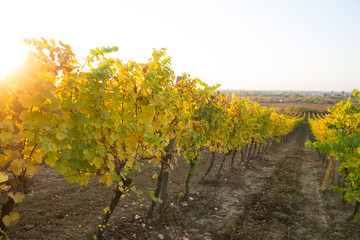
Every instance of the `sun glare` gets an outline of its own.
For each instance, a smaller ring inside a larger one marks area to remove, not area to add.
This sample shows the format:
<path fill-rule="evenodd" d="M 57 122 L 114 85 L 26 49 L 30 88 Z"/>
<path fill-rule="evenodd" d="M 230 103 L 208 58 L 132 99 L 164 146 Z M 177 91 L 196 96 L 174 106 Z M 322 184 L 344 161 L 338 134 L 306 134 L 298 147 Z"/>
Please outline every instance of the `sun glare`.
<path fill-rule="evenodd" d="M 11 39 L 2 38 L 1 40 L 0 49 L 1 54 L 0 55 L 0 76 L 4 77 L 6 75 L 12 71 L 18 68 L 22 67 L 23 62 L 26 58 L 29 48 L 20 40 L 15 41 L 11 41 Z"/>

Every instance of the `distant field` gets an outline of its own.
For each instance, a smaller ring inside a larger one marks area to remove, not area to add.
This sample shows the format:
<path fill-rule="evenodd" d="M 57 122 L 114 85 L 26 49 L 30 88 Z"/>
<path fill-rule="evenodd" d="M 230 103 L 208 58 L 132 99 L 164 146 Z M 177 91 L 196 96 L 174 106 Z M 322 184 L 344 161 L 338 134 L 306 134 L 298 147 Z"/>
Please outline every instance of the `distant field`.
<path fill-rule="evenodd" d="M 335 105 L 327 104 L 321 104 L 301 103 L 258 103 L 261 104 L 263 106 L 275 108 L 276 112 L 289 112 L 288 110 L 294 109 L 292 110 L 295 110 L 296 109 L 302 112 L 315 112 L 326 113 L 329 106 L 333 106 Z"/>

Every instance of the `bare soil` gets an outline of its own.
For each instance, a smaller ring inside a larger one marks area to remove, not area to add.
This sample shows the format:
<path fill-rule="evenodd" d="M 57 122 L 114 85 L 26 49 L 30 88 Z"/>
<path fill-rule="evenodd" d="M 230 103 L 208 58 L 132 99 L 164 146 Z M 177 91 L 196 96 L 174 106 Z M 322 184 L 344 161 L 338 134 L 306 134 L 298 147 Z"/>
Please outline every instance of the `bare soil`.
<path fill-rule="evenodd" d="M 121 239 L 249 239 L 360 239 L 360 224 L 349 222 L 345 219 L 353 212 L 354 203 L 343 204 L 339 195 L 328 190 L 319 191 L 326 169 L 317 155 L 304 147 L 304 142 L 311 138 L 308 124 L 304 123 L 301 127 L 287 137 L 284 141 L 261 153 L 251 157 L 244 163 L 240 162 L 241 154 L 237 154 L 235 169 L 231 170 L 229 158 L 219 178 L 215 175 L 223 155 L 217 154 L 215 165 L 207 181 L 199 183 L 209 164 L 211 152 L 203 151 L 197 173 L 193 177 L 190 197 L 188 201 L 182 202 L 179 197 L 184 188 L 188 165 L 182 158 L 178 159 L 173 172 L 170 190 L 170 201 L 165 212 L 162 216 L 155 215 L 154 219 L 145 220 L 146 212 L 151 202 L 146 194 L 140 197 L 130 193 L 120 202 L 111 218 L 105 238 L 110 240 Z M 112 197 L 112 189 L 98 183 L 97 179 L 92 179 L 86 187 L 68 183 L 51 168 L 43 165 L 33 180 L 33 194 L 28 196 L 24 202 L 15 207 L 22 214 L 19 223 L 8 230 L 10 239 L 91 239 L 103 215 L 103 209 L 107 207 Z M 156 183 L 152 176 L 156 172 L 151 166 L 134 175 L 135 186 L 143 191 L 154 190 Z"/>

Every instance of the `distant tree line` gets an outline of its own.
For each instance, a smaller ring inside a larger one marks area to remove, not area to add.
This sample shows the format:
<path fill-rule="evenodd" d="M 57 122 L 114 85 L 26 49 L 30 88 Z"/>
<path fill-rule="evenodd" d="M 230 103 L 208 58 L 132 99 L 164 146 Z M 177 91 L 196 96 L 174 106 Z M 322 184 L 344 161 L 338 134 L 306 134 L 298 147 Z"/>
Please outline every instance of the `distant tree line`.
<path fill-rule="evenodd" d="M 230 95 L 234 94 L 239 97 L 244 98 L 248 98 L 252 101 L 263 103 L 299 103 L 322 104 L 333 105 L 350 97 L 354 101 L 355 101 L 354 97 L 349 93 L 343 91 L 341 92 L 333 92 L 303 91 L 264 91 L 242 90 L 222 90 Z"/>

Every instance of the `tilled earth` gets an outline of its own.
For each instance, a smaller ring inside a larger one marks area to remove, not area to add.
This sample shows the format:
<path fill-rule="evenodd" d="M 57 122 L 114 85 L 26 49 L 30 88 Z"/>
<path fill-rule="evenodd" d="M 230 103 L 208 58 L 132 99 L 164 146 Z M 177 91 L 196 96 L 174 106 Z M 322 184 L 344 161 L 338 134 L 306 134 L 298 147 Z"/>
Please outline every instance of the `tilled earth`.
<path fill-rule="evenodd" d="M 328 190 L 320 191 L 326 169 L 317 155 L 304 147 L 304 143 L 311 138 L 309 128 L 306 122 L 282 142 L 263 152 L 249 158 L 247 162 L 240 162 L 241 156 L 239 152 L 236 157 L 235 169 L 230 169 L 228 158 L 220 177 L 215 174 L 224 155 L 218 153 L 212 173 L 205 182 L 200 181 L 208 166 L 211 156 L 210 151 L 203 151 L 197 173 L 193 177 L 190 197 L 188 201 L 180 201 L 179 197 L 184 188 L 188 165 L 183 159 L 179 158 L 173 172 L 170 190 L 170 201 L 163 215 L 155 215 L 153 219 L 145 219 L 146 213 L 152 201 L 145 195 L 138 197 L 132 193 L 120 200 L 119 205 L 110 219 L 105 238 L 113 240 L 120 239 L 232 239 L 360 239 L 360 224 L 349 222 L 345 219 L 353 212 L 354 203 L 343 204 L 339 195 Z M 27 196 L 26 200 L 14 209 L 20 212 L 21 218 L 17 225 L 9 229 L 9 239 L 91 239 L 103 215 L 103 210 L 110 202 L 113 190 L 98 183 L 96 179 L 91 180 L 87 187 L 68 183 L 50 167 L 43 166 L 33 180 L 34 194 Z M 148 167 L 140 173 L 135 173 L 134 180 L 136 187 L 146 192 L 155 188 L 156 182 L 152 177 L 155 172 L 154 168 Z"/>

